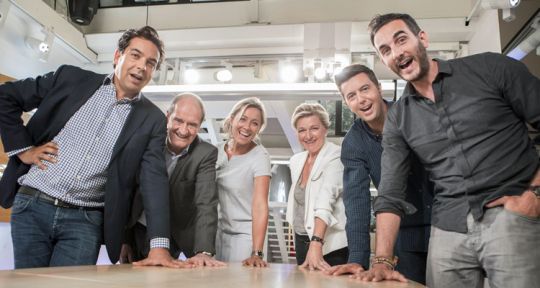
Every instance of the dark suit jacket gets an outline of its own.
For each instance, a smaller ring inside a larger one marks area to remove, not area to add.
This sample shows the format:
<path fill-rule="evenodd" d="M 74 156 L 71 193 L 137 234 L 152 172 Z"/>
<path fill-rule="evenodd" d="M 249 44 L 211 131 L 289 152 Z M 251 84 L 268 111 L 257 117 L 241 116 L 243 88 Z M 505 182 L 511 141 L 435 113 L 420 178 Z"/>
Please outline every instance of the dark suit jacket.
<path fill-rule="evenodd" d="M 194 256 L 194 252 L 203 251 L 215 253 L 215 239 L 217 228 L 217 206 L 218 200 L 216 184 L 216 174 L 217 148 L 210 144 L 201 140 L 197 137 L 189 147 L 188 153 L 179 159 L 169 180 L 171 225 L 171 237 L 174 242 L 172 246 L 179 250 L 171 252 L 178 255 L 181 251 L 188 257 Z M 141 198 L 137 195 L 133 204 L 130 227 L 135 225 L 141 214 L 143 209 Z M 146 239 L 139 239 L 139 241 L 146 241 Z"/>
<path fill-rule="evenodd" d="M 104 216 L 104 239 L 110 259 L 113 263 L 118 261 L 125 227 L 129 219 L 131 203 L 140 178 L 140 189 L 149 217 L 149 234 L 153 237 L 169 237 L 169 212 L 167 179 L 163 153 L 166 131 L 166 120 L 163 113 L 152 103 L 143 96 L 140 100 L 134 103 L 124 127 L 115 145 L 109 166 L 106 186 Z M 61 66 L 58 70 L 36 78 L 8 83 L 0 86 L 0 132 L 6 152 L 12 151 L 34 145 L 40 145 L 50 141 L 55 137 L 73 115 L 94 93 L 102 84 L 106 76 L 87 71 L 71 66 Z M 16 155 L 9 159 L 8 165 L 0 182 L 0 203 L 2 207 L 11 207 L 15 195 L 19 187 L 17 179 L 28 172 L 30 167 L 21 162 Z M 25 127 L 20 117 L 22 112 L 32 110 L 39 108 Z"/>

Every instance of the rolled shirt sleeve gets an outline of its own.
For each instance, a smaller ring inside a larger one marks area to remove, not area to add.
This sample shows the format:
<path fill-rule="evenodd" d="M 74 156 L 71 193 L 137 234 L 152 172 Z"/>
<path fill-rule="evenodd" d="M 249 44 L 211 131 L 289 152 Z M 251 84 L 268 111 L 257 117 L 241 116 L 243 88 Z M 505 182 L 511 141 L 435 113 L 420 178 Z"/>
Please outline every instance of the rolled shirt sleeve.
<path fill-rule="evenodd" d="M 405 201 L 407 185 L 407 181 L 410 169 L 410 164 L 409 157 L 411 150 L 401 135 L 397 125 L 397 120 L 396 109 L 390 109 L 384 126 L 382 143 L 383 149 L 381 164 L 381 182 L 378 188 L 378 195 L 374 202 L 374 209 L 375 213 L 384 212 L 388 212 L 396 214 L 402 217 L 406 214 L 411 214 L 415 213 L 417 209 L 412 205 Z"/>

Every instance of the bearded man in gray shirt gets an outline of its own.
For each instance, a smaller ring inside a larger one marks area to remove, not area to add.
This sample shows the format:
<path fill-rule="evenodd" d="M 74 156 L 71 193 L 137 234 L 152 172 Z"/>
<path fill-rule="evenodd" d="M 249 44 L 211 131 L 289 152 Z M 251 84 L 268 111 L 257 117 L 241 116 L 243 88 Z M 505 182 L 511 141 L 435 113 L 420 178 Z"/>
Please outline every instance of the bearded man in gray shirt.
<path fill-rule="evenodd" d="M 537 246 L 540 241 L 540 186 L 539 157 L 528 134 L 527 122 L 536 129 L 540 129 L 540 80 L 532 75 L 522 63 L 498 54 L 485 53 L 448 61 L 428 58 L 426 51 L 428 45 L 427 34 L 419 28 L 414 19 L 406 14 L 387 14 L 373 18 L 370 25 L 372 43 L 383 63 L 402 78 L 409 81 L 403 95 L 389 111 L 383 133 L 382 173 L 379 195 L 373 206 L 377 214 L 377 236 L 376 255 L 373 259 L 371 270 L 358 274 L 357 278 L 376 281 L 385 279 L 406 280 L 401 274 L 392 270 L 397 260 L 392 254 L 401 216 L 415 212 L 415 208 L 405 201 L 406 180 L 410 170 L 408 158 L 412 153 L 419 157 L 435 185 L 432 224 L 426 279 L 428 287 L 482 287 L 486 276 L 491 287 L 532 287 L 540 283 L 540 251 Z"/>

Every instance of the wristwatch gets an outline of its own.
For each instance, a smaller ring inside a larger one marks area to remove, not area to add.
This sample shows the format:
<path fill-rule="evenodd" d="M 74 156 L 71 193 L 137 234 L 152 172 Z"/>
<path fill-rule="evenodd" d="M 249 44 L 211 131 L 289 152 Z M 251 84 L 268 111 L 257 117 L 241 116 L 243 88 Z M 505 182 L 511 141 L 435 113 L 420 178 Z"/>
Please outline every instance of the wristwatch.
<path fill-rule="evenodd" d="M 259 250 L 255 250 L 251 252 L 251 256 L 257 256 L 262 259 L 264 256 L 264 255 L 263 251 Z"/>
<path fill-rule="evenodd" d="M 528 190 L 529 190 L 535 194 L 537 198 L 540 198 L 540 185 L 534 185 L 530 186 Z"/>
<path fill-rule="evenodd" d="M 313 235 L 311 238 L 311 241 L 320 242 L 323 246 L 325 242 L 323 238 Z"/>

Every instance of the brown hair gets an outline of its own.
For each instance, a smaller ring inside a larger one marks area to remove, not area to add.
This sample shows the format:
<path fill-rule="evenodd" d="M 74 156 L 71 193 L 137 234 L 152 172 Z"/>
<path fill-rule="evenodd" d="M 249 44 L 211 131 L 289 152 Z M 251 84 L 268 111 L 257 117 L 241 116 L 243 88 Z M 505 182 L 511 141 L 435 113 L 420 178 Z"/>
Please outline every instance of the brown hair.
<path fill-rule="evenodd" d="M 145 26 L 137 30 L 133 29 L 129 29 L 124 32 L 118 41 L 118 46 L 117 48 L 122 54 L 128 46 L 132 39 L 137 37 L 145 39 L 152 42 L 158 49 L 159 53 L 159 57 L 157 65 L 155 70 L 159 70 L 161 64 L 164 58 L 164 46 L 163 42 L 159 39 L 159 35 L 155 29 L 149 26 Z"/>
<path fill-rule="evenodd" d="M 370 32 L 370 39 L 373 46 L 374 44 L 374 37 L 377 32 L 385 25 L 395 20 L 401 20 L 405 22 L 405 23 L 414 35 L 417 35 L 421 30 L 414 18 L 408 14 L 394 13 L 387 13 L 389 14 L 377 15 L 372 19 L 368 25 L 368 29 Z"/>
<path fill-rule="evenodd" d="M 368 67 L 364 65 L 360 64 L 353 64 L 346 67 L 339 73 L 335 75 L 335 82 L 340 93 L 344 97 L 343 93 L 341 90 L 341 86 L 342 84 L 358 74 L 365 73 L 372 82 L 377 86 L 379 85 L 378 79 L 373 71 Z"/>

